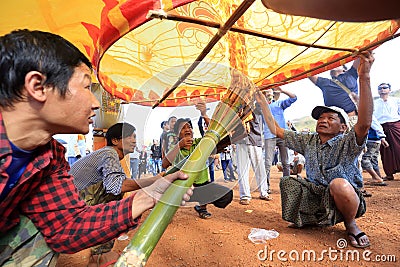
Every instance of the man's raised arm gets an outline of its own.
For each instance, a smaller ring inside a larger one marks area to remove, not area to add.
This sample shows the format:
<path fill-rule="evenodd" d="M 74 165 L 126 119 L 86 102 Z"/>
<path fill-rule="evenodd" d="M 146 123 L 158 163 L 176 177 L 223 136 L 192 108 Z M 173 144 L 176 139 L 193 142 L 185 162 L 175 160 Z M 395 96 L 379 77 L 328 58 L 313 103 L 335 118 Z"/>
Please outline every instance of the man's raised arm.
<path fill-rule="evenodd" d="M 370 70 L 373 63 L 374 59 L 372 52 L 368 51 L 359 54 L 360 62 L 358 69 L 359 81 L 359 97 L 358 116 L 358 120 L 355 126 L 355 131 L 357 139 L 357 142 L 360 146 L 364 139 L 367 134 L 372 122 L 373 104 L 373 99 L 371 91 L 370 80 Z"/>
<path fill-rule="evenodd" d="M 277 137 L 282 139 L 284 135 L 284 129 L 281 128 L 275 120 L 269 108 L 269 106 L 264 95 L 261 91 L 257 91 L 256 93 L 255 91 L 255 97 L 256 101 L 260 104 L 262 111 L 262 112 L 264 119 L 272 134 L 276 135 Z"/>

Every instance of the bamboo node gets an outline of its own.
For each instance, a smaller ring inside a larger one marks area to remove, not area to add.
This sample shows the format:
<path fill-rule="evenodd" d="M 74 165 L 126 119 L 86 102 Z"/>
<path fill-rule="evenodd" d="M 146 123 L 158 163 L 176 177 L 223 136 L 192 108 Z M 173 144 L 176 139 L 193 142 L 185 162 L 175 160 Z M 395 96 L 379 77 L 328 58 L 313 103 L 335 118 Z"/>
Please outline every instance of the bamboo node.
<path fill-rule="evenodd" d="M 212 129 L 208 129 L 206 133 L 209 133 L 215 136 L 216 138 L 216 143 L 217 143 L 219 142 L 221 137 L 219 133 L 216 131 Z"/>

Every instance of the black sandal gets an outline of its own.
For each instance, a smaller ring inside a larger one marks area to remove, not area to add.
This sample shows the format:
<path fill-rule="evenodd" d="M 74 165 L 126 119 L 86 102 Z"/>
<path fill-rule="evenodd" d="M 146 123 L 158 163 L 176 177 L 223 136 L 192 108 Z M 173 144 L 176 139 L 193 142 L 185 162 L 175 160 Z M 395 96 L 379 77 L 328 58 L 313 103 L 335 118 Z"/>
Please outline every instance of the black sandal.
<path fill-rule="evenodd" d="M 365 190 L 362 190 L 361 192 L 364 198 L 365 197 L 370 197 L 373 195 Z"/>
<path fill-rule="evenodd" d="M 208 209 L 202 208 L 198 205 L 197 204 L 194 208 L 196 212 L 198 212 L 199 217 L 202 219 L 207 219 L 211 217 L 211 213 L 210 213 L 206 210 Z"/>
<path fill-rule="evenodd" d="M 348 233 L 348 236 L 350 236 L 355 240 L 351 240 L 350 238 L 350 243 L 353 247 L 360 248 L 365 248 L 370 246 L 370 244 L 369 242 L 365 244 L 364 245 L 360 244 L 360 238 L 367 235 L 363 232 L 360 232 L 360 233 L 356 235 L 352 233 Z"/>

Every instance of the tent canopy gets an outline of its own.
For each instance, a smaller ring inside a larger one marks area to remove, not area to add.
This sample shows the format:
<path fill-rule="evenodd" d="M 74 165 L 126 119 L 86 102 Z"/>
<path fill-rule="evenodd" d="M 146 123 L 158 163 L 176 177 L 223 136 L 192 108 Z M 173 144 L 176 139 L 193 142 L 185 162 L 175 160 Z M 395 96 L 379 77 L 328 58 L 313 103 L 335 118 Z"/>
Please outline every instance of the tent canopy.
<path fill-rule="evenodd" d="M 228 20 L 242 2 L 237 0 L 164 0 L 160 1 L 148 0 L 137 1 L 131 0 L 72 0 L 68 1 L 56 0 L 20 1 L 5 1 L 1 2 L 0 31 L 1 35 L 20 28 L 36 29 L 59 34 L 73 43 L 90 58 L 95 68 L 95 73 L 103 87 L 113 95 L 126 101 L 146 105 L 154 105 L 181 77 L 196 60 L 216 34 L 220 34 L 218 42 L 206 53 L 204 58 L 167 98 L 159 106 L 175 106 L 189 104 L 190 99 L 206 95 L 209 100 L 220 100 L 230 82 L 230 69 L 234 68 L 244 73 L 258 86 L 271 87 L 301 79 L 325 71 L 354 59 L 355 52 L 375 47 L 395 34 L 399 27 L 396 21 L 383 21 L 364 23 L 340 22 L 282 14 L 266 8 L 261 1 L 254 1 L 236 21 L 231 29 L 222 35 L 219 30 Z"/>

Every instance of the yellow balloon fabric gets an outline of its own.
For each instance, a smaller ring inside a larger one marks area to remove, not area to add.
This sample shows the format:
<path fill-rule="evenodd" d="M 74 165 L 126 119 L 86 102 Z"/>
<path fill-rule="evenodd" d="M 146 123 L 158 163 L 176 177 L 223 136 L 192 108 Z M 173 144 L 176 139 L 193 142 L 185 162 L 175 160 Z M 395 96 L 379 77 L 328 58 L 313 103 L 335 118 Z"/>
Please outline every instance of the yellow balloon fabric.
<path fill-rule="evenodd" d="M 96 76 L 104 88 L 113 95 L 123 100 L 143 105 L 153 105 L 177 81 L 202 52 L 214 35 L 218 33 L 218 27 L 226 22 L 242 1 L 212 0 L 193 1 L 171 0 L 88 0 L 84 1 L 76 0 L 22 0 L 18 1 L 2 1 L 0 5 L 0 36 L 13 30 L 25 28 L 47 31 L 61 35 L 73 43 L 90 58 L 94 66 Z M 329 69 L 352 60 L 355 53 L 366 48 L 373 48 L 397 32 L 399 25 L 396 21 L 384 21 L 363 23 L 341 22 L 281 14 L 268 9 L 259 1 L 255 1 L 226 34 L 221 33 L 221 38 L 194 70 L 159 106 L 174 106 L 191 104 L 190 100 L 202 96 L 207 96 L 207 100 L 220 100 L 230 82 L 230 69 L 235 68 L 244 73 L 258 86 L 271 87 L 295 81 Z M 146 17 L 149 13 L 161 15 L 164 19 Z"/>

